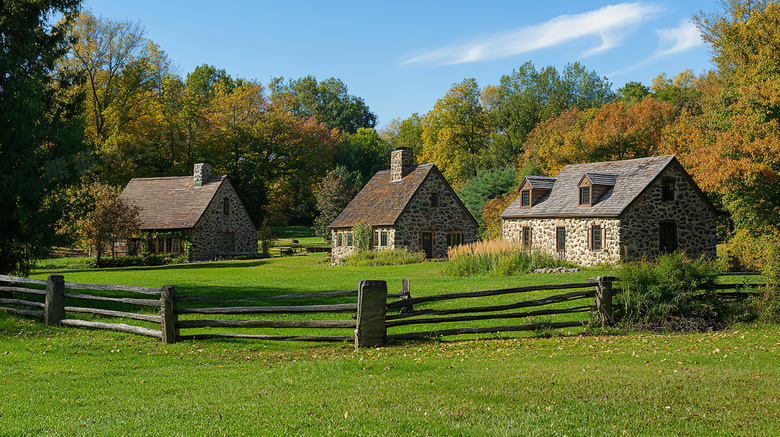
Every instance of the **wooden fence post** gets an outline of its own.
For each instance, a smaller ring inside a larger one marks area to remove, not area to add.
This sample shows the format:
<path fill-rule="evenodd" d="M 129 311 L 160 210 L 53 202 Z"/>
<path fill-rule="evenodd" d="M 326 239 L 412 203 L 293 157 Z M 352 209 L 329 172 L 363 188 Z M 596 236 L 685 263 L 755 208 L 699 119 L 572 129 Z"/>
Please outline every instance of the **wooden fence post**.
<path fill-rule="evenodd" d="M 357 326 L 355 330 L 355 348 L 366 347 L 379 346 L 383 345 L 386 337 L 386 330 L 385 321 L 387 298 L 387 286 L 385 281 L 377 280 L 362 280 L 359 284 L 358 297 L 357 320 Z"/>
<path fill-rule="evenodd" d="M 45 297 L 44 312 L 44 321 L 47 326 L 59 326 L 61 320 L 65 319 L 65 289 L 64 276 L 60 275 L 50 275 L 47 281 L 47 285 Z"/>
<path fill-rule="evenodd" d="M 176 325 L 178 317 L 176 313 L 176 304 L 175 300 L 176 292 L 176 285 L 166 285 L 161 288 L 160 309 L 160 314 L 162 318 L 161 325 L 161 339 L 163 343 L 172 344 L 176 342 L 177 338 L 177 329 Z"/>
<path fill-rule="evenodd" d="M 404 278 L 402 281 L 402 289 L 400 293 L 399 300 L 411 300 L 410 285 L 410 279 Z M 400 313 L 404 314 L 406 313 L 410 313 L 414 311 L 413 306 L 411 304 L 400 308 Z"/>
<path fill-rule="evenodd" d="M 599 321 L 603 326 L 607 326 L 613 323 L 612 287 L 612 283 L 617 278 L 610 276 L 601 276 L 596 278 L 597 283 L 595 301 L 597 313 Z"/>

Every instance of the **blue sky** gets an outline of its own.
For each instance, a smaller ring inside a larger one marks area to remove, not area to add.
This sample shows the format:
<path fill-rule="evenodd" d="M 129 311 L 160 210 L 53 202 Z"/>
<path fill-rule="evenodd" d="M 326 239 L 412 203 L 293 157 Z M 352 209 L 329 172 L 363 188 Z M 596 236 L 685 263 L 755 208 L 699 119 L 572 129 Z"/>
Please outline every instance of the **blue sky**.
<path fill-rule="evenodd" d="M 719 12 L 717 0 L 651 1 L 630 2 L 586 0 L 511 1 L 307 1 L 267 1 L 138 0 L 85 0 L 84 6 L 100 17 L 142 22 L 148 38 L 162 46 L 184 76 L 198 65 L 210 64 L 227 71 L 231 76 L 258 80 L 266 85 L 272 77 L 297 78 L 312 74 L 321 80 L 338 77 L 378 115 L 380 128 L 396 118 L 425 113 L 456 83 L 473 76 L 481 86 L 498 83 L 502 77 L 529 60 L 539 69 L 550 64 L 560 69 L 570 62 L 578 61 L 611 81 L 615 90 L 631 80 L 650 85 L 653 78 L 664 72 L 671 77 L 688 67 L 698 74 L 711 68 L 711 55 L 689 20 L 695 12 Z"/>

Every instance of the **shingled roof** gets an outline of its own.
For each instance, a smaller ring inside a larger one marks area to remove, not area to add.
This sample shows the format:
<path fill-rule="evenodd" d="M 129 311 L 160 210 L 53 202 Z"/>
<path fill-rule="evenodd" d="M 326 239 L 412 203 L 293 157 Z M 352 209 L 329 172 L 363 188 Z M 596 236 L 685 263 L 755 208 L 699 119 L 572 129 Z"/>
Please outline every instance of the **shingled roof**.
<path fill-rule="evenodd" d="M 502 214 L 503 218 L 579 217 L 617 217 L 670 165 L 676 165 L 687 175 L 673 154 L 664 156 L 595 163 L 567 165 L 556 176 L 552 191 L 544 198 L 530 207 L 521 207 L 519 198 L 507 207 Z M 586 173 L 601 183 L 614 186 L 590 207 L 580 207 L 578 184 Z"/>
<path fill-rule="evenodd" d="M 218 176 L 212 175 L 199 187 L 193 187 L 193 176 L 148 178 L 134 178 L 127 185 L 121 194 L 121 198 L 129 201 L 140 208 L 139 218 L 141 225 L 140 230 L 159 230 L 190 229 L 194 227 L 207 208 L 217 191 L 226 179 L 226 176 Z"/>
<path fill-rule="evenodd" d="M 410 172 L 403 179 L 396 181 L 391 181 L 391 170 L 378 171 L 374 176 L 333 222 L 328 226 L 332 228 L 345 228 L 352 227 L 361 222 L 365 222 L 373 226 L 393 226 L 409 202 L 430 173 L 438 171 L 433 163 L 413 166 Z"/>

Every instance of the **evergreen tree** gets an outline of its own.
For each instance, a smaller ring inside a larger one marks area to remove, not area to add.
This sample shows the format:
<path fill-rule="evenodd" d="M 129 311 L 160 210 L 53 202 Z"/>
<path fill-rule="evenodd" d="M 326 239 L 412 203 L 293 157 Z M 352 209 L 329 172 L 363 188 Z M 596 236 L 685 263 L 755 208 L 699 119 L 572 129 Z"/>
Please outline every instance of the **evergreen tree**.
<path fill-rule="evenodd" d="M 61 204 L 52 194 L 59 183 L 67 181 L 80 170 L 78 150 L 83 142 L 83 128 L 76 117 L 78 100 L 71 91 L 73 79 L 56 74 L 55 66 L 67 49 L 67 30 L 78 12 L 80 0 L 3 0 L 0 4 L 0 157 L 0 273 L 25 275 L 31 270 L 37 258 L 45 256 L 55 238 L 54 225 L 60 216 Z M 52 17 L 61 14 L 63 18 L 58 24 L 49 24 Z"/>

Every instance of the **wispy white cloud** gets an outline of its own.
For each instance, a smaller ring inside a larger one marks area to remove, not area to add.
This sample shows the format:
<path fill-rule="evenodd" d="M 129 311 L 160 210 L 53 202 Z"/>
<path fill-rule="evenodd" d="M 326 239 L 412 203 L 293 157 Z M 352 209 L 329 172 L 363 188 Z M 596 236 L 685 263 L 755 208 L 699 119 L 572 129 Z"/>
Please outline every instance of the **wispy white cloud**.
<path fill-rule="evenodd" d="M 678 27 L 670 29 L 660 29 L 656 30 L 661 40 L 658 51 L 655 56 L 665 56 L 681 52 L 698 47 L 703 44 L 700 33 L 696 26 L 688 20 L 684 20 Z"/>
<path fill-rule="evenodd" d="M 418 63 L 455 64 L 503 58 L 527 52 L 557 46 L 580 38 L 596 36 L 601 38 L 601 44 L 585 51 L 583 57 L 604 52 L 619 45 L 627 34 L 658 14 L 662 10 L 658 7 L 637 2 L 611 5 L 577 15 L 561 15 L 547 22 L 506 33 L 496 34 L 475 42 L 459 46 L 445 47 L 409 59 L 403 64 Z"/>

